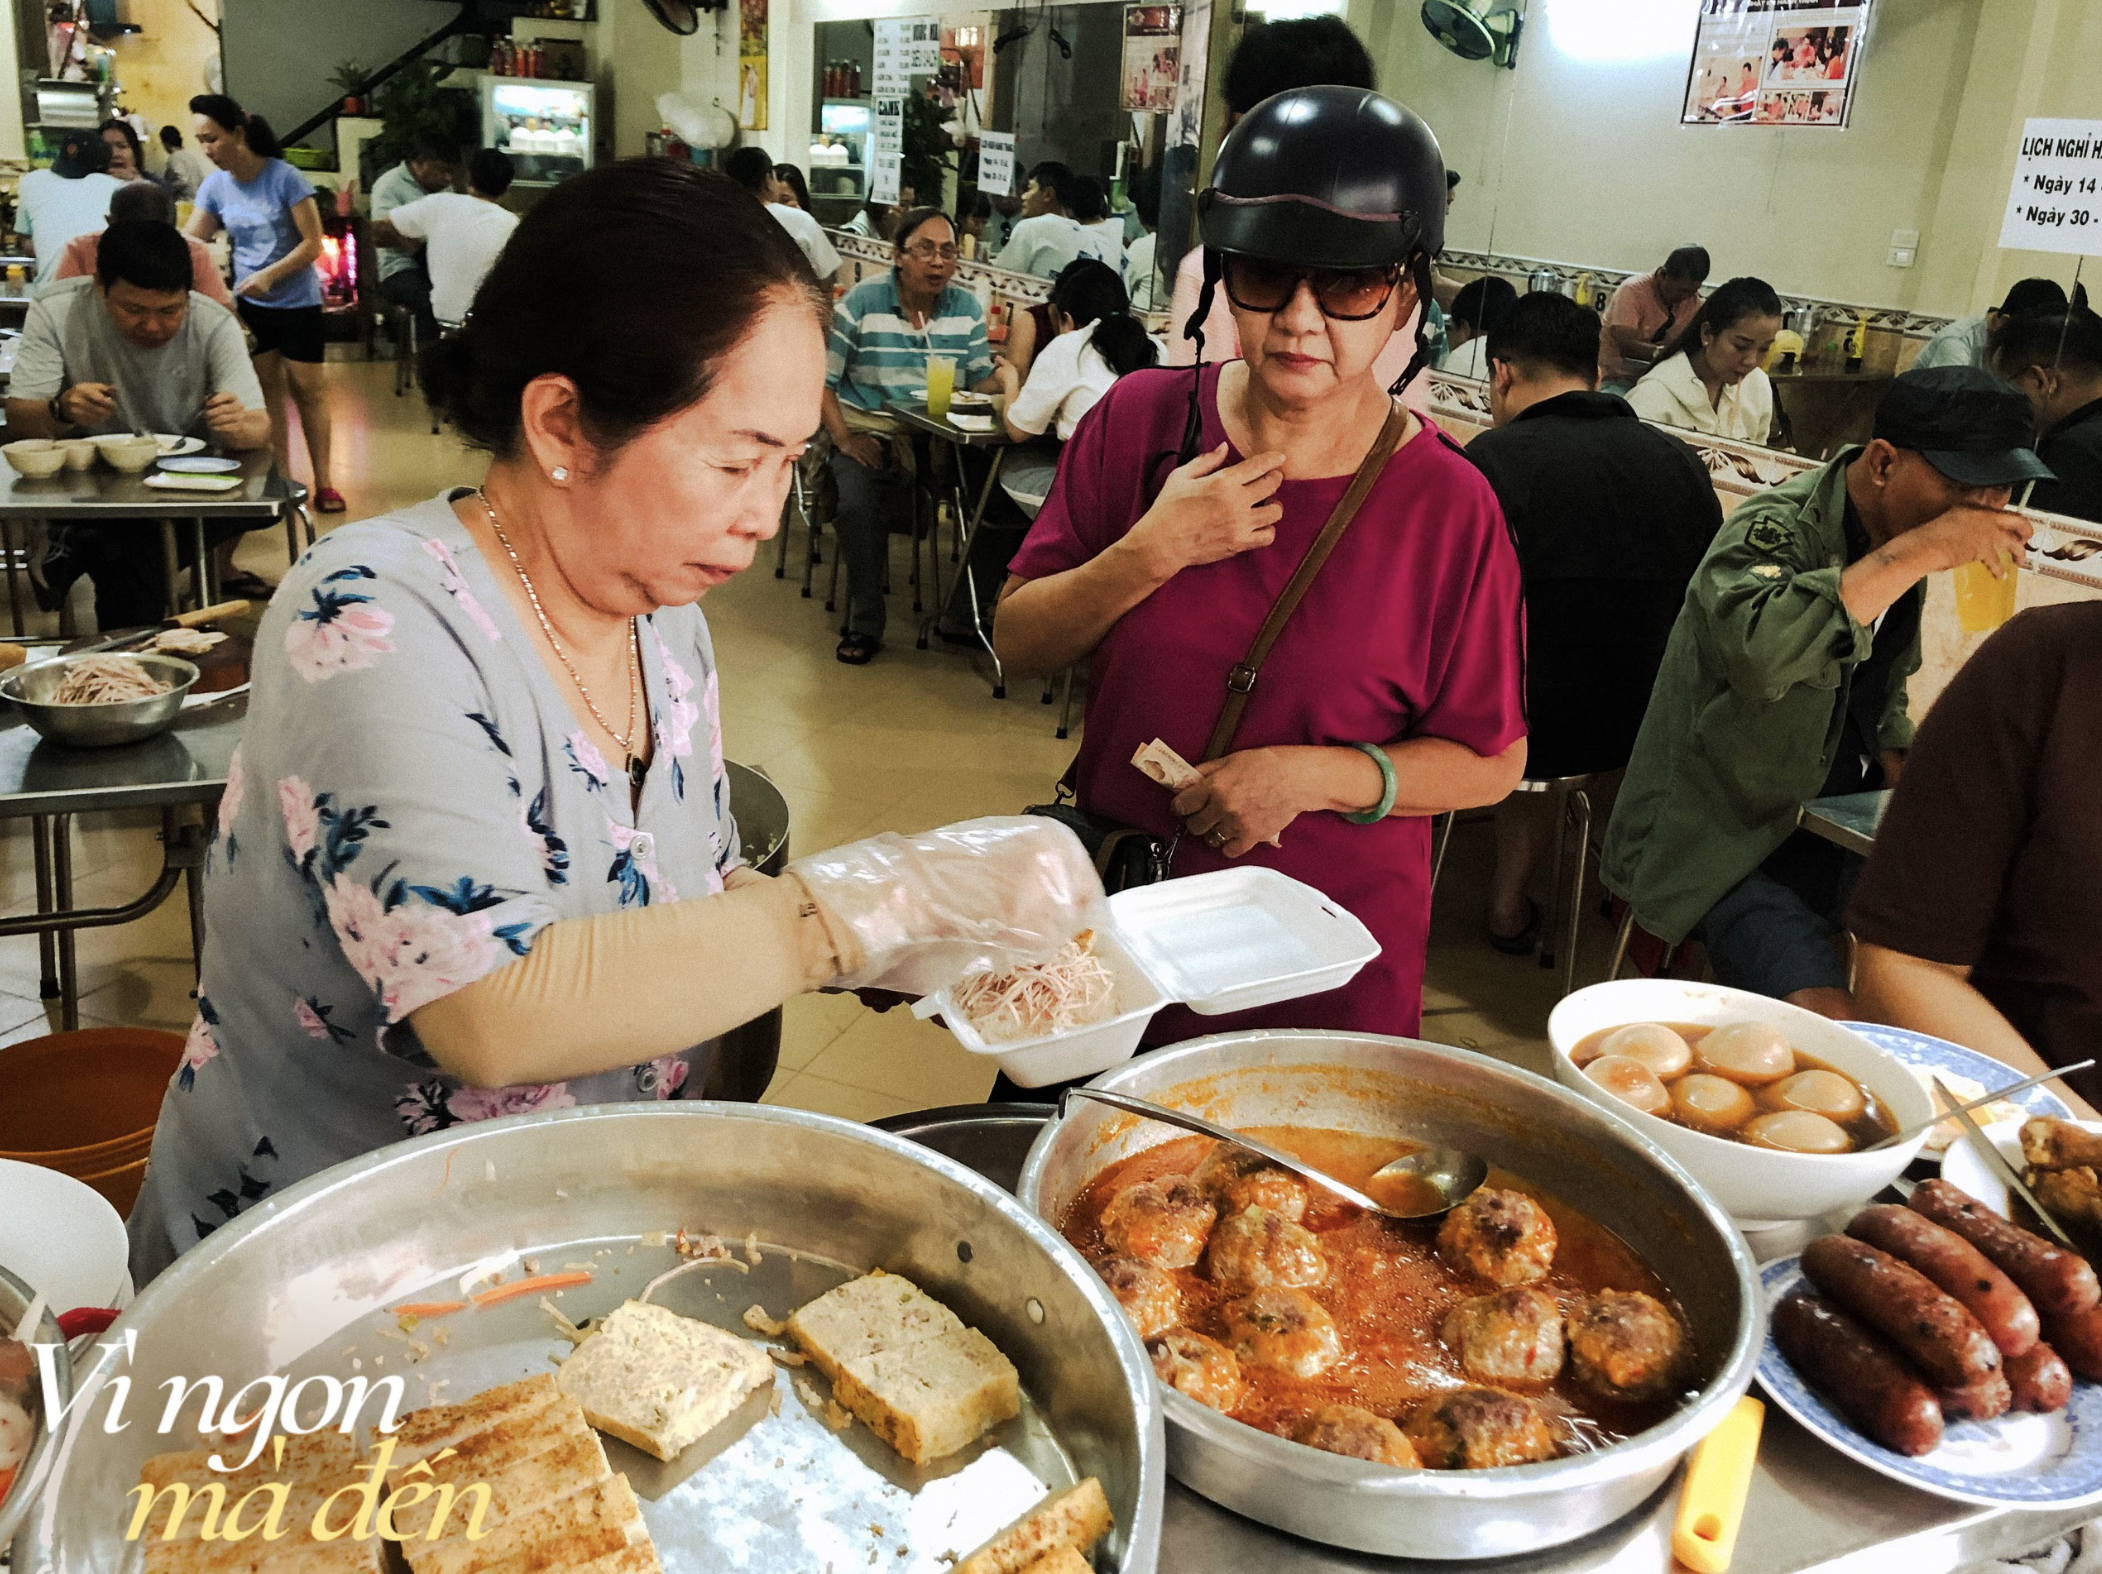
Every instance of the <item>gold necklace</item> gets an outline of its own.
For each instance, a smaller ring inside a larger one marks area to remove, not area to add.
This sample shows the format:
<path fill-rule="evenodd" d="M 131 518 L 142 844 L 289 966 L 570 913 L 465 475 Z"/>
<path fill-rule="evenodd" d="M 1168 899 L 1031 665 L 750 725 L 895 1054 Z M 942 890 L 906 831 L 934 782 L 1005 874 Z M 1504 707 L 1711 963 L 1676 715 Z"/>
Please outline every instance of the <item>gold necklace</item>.
<path fill-rule="evenodd" d="M 475 491 L 492 529 L 511 562 L 546 637 L 587 708 L 606 734 L 620 744 L 625 757 L 624 766 L 633 790 L 641 790 L 649 764 L 638 756 L 633 743 L 636 736 L 640 662 L 639 629 L 635 618 L 628 619 L 629 632 L 628 695 L 629 709 L 626 733 L 616 730 L 599 710 L 578 671 L 556 635 L 529 576 L 503 528 L 482 486 Z"/>

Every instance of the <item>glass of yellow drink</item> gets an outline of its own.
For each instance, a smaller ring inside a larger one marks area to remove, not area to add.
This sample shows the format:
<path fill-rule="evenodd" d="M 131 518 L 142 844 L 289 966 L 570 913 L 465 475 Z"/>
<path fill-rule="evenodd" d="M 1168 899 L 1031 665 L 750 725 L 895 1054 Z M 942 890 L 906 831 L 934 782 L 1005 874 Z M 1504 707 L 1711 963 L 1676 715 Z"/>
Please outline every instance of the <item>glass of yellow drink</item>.
<path fill-rule="evenodd" d="M 948 357 L 929 357 L 926 367 L 928 413 L 934 420 L 943 420 L 947 418 L 955 385 L 956 362 Z"/>
<path fill-rule="evenodd" d="M 2001 552 L 2003 576 L 1996 578 L 1983 562 L 1963 564 L 1954 570 L 1954 584 L 1960 627 L 1966 633 L 1987 632 L 1998 628 L 2014 614 L 2017 594 L 2017 572 L 2009 554 Z"/>

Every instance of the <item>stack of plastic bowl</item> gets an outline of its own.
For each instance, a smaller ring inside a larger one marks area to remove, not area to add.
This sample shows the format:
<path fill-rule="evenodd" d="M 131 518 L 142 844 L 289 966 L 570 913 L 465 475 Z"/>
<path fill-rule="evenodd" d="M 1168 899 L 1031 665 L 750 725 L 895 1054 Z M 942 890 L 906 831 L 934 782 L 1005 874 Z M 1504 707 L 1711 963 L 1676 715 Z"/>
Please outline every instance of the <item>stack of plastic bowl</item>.
<path fill-rule="evenodd" d="M 79 1180 L 42 1167 L 0 1160 L 0 1191 L 15 1205 L 0 1211 L 0 1260 L 16 1277 L 44 1294 L 55 1314 L 79 1308 L 120 1308 L 130 1301 L 133 1290 L 128 1271 L 129 1244 L 123 1220 L 105 1197 Z"/>
<path fill-rule="evenodd" d="M 0 1048 L 0 1085 L 9 1091 L 0 1102 L 0 1158 L 41 1166 L 75 1178 L 100 1192 L 121 1215 L 128 1214 L 140 1187 L 164 1092 L 182 1060 L 186 1041 L 175 1033 L 135 1028 L 98 1028 L 45 1036 Z"/>

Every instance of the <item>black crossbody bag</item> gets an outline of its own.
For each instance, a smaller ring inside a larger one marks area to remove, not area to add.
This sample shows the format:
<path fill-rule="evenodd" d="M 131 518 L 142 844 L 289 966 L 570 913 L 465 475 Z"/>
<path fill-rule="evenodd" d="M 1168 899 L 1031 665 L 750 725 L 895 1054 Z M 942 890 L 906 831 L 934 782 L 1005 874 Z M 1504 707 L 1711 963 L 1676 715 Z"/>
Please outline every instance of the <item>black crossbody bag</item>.
<path fill-rule="evenodd" d="M 1262 667 L 1283 630 L 1401 442 L 1409 417 L 1405 408 L 1396 404 L 1326 523 L 1268 613 L 1243 660 L 1230 669 L 1225 680 L 1225 700 L 1199 764 L 1216 760 L 1229 752 Z M 1170 839 L 1087 812 L 1074 803 L 1071 766 L 1058 785 L 1058 802 L 1025 807 L 1023 813 L 1052 819 L 1072 830 L 1084 845 L 1109 893 L 1168 879 L 1179 837 Z"/>

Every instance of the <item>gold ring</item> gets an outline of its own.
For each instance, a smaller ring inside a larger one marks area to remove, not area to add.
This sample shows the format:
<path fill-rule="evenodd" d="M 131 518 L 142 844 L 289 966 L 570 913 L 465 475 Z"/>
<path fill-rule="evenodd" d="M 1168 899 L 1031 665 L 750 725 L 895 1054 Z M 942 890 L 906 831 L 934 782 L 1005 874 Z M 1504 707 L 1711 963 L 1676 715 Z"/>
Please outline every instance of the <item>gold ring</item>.
<path fill-rule="evenodd" d="M 1215 828 L 1207 834 L 1206 841 L 1213 847 L 1223 847 L 1230 838 L 1223 828 Z"/>

